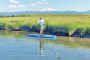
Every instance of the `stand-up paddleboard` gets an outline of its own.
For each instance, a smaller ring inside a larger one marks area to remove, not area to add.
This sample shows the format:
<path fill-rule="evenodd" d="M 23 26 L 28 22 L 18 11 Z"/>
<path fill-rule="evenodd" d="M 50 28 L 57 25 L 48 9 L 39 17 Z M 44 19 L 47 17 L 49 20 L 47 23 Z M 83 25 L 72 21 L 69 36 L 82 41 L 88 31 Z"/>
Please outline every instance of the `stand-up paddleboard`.
<path fill-rule="evenodd" d="M 42 38 L 54 39 L 56 39 L 56 35 L 44 35 L 34 34 L 30 34 L 27 36 L 31 37 Z"/>

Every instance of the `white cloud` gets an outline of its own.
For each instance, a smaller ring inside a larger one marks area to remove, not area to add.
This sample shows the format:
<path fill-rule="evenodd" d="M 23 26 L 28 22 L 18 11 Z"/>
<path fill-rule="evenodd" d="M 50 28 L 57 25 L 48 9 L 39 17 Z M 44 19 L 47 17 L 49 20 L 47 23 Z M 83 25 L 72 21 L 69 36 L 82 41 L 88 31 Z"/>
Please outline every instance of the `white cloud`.
<path fill-rule="evenodd" d="M 44 3 L 47 4 L 47 2 Z"/>
<path fill-rule="evenodd" d="M 16 5 L 18 6 L 13 5 L 9 5 L 9 8 L 23 8 L 28 6 L 22 5 Z"/>
<path fill-rule="evenodd" d="M 18 7 L 26 7 L 28 6 L 22 5 L 18 5 Z"/>
<path fill-rule="evenodd" d="M 17 8 L 17 6 L 13 5 L 9 5 L 9 8 Z"/>
<path fill-rule="evenodd" d="M 57 11 L 57 9 L 49 8 L 49 7 L 42 10 L 44 11 Z"/>
<path fill-rule="evenodd" d="M 0 12 L 5 12 L 5 10 L 1 9 L 0 8 Z"/>
<path fill-rule="evenodd" d="M 45 1 L 47 0 L 43 0 L 41 1 Z"/>
<path fill-rule="evenodd" d="M 46 7 L 44 10 L 43 8 L 43 11 L 47 11 Z"/>
<path fill-rule="evenodd" d="M 36 6 L 36 4 L 32 3 L 31 6 Z"/>
<path fill-rule="evenodd" d="M 41 2 L 37 2 L 37 4 L 44 4 Z"/>
<path fill-rule="evenodd" d="M 1 8 L 3 9 L 0 9 L 0 12 L 12 12 L 10 10 L 12 9 Z"/>
<path fill-rule="evenodd" d="M 14 0 L 10 0 L 10 2 L 15 3 L 19 3 L 19 2 Z"/>

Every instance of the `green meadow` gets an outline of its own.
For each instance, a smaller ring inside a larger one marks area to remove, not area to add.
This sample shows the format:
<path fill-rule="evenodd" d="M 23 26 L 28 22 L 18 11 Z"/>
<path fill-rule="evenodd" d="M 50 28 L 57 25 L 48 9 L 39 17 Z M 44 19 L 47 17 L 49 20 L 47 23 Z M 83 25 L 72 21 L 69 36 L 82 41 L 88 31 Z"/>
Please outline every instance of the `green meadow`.
<path fill-rule="evenodd" d="M 46 29 L 48 26 L 48 29 L 53 31 L 54 32 L 59 32 L 68 33 L 69 35 L 73 34 L 74 31 L 76 31 L 80 33 L 81 35 L 85 33 L 86 32 L 90 33 L 90 15 L 88 14 L 22 14 L 24 15 L 19 15 L 5 16 L 0 16 L 0 28 L 3 29 L 10 28 L 8 29 L 15 28 L 19 28 L 23 26 L 27 26 L 31 28 L 32 28 L 34 25 L 35 29 L 39 30 L 39 24 L 35 21 L 38 20 L 41 18 L 39 17 L 43 17 L 43 18 L 45 21 L 46 22 L 45 27 Z"/>

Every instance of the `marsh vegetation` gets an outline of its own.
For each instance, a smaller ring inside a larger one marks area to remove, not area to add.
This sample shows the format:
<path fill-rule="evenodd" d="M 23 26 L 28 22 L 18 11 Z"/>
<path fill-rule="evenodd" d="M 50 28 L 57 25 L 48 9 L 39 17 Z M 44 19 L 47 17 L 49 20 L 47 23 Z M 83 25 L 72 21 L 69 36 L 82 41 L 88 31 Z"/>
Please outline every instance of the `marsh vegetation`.
<path fill-rule="evenodd" d="M 45 32 L 49 32 L 53 34 L 59 35 L 70 36 L 76 36 L 76 35 L 81 37 L 87 35 L 85 34 L 89 34 L 90 32 L 90 21 L 89 23 L 90 19 L 90 15 L 88 14 L 22 14 L 24 15 L 19 15 L 5 16 L 0 16 L 0 29 L 3 30 L 1 29 L 5 29 L 9 30 L 7 29 L 14 30 L 20 30 L 24 31 L 25 30 L 30 31 L 34 31 L 38 32 L 39 31 L 39 27 L 37 23 L 36 24 L 36 20 L 39 20 L 40 17 L 44 17 L 42 18 L 44 19 L 46 23 L 44 27 L 45 27 L 45 31 L 44 29 Z"/>

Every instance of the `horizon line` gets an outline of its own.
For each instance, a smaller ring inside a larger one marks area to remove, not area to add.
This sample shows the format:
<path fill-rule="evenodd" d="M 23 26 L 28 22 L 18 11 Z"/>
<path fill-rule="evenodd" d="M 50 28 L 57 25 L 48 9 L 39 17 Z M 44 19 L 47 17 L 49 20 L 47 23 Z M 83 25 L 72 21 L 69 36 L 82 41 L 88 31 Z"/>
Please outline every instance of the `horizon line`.
<path fill-rule="evenodd" d="M 71 10 L 67 10 L 63 11 L 32 11 L 35 12 L 60 12 L 71 11 Z M 8 12 L 27 12 L 25 11 L 5 11 Z M 87 12 L 85 11 L 73 11 L 72 9 L 73 12 Z M 29 12 L 31 11 L 26 10 Z M 4 13 L 2 12 L 0 12 L 0 13 Z M 90 10 L 86 10 L 89 11 L 90 11 Z"/>

